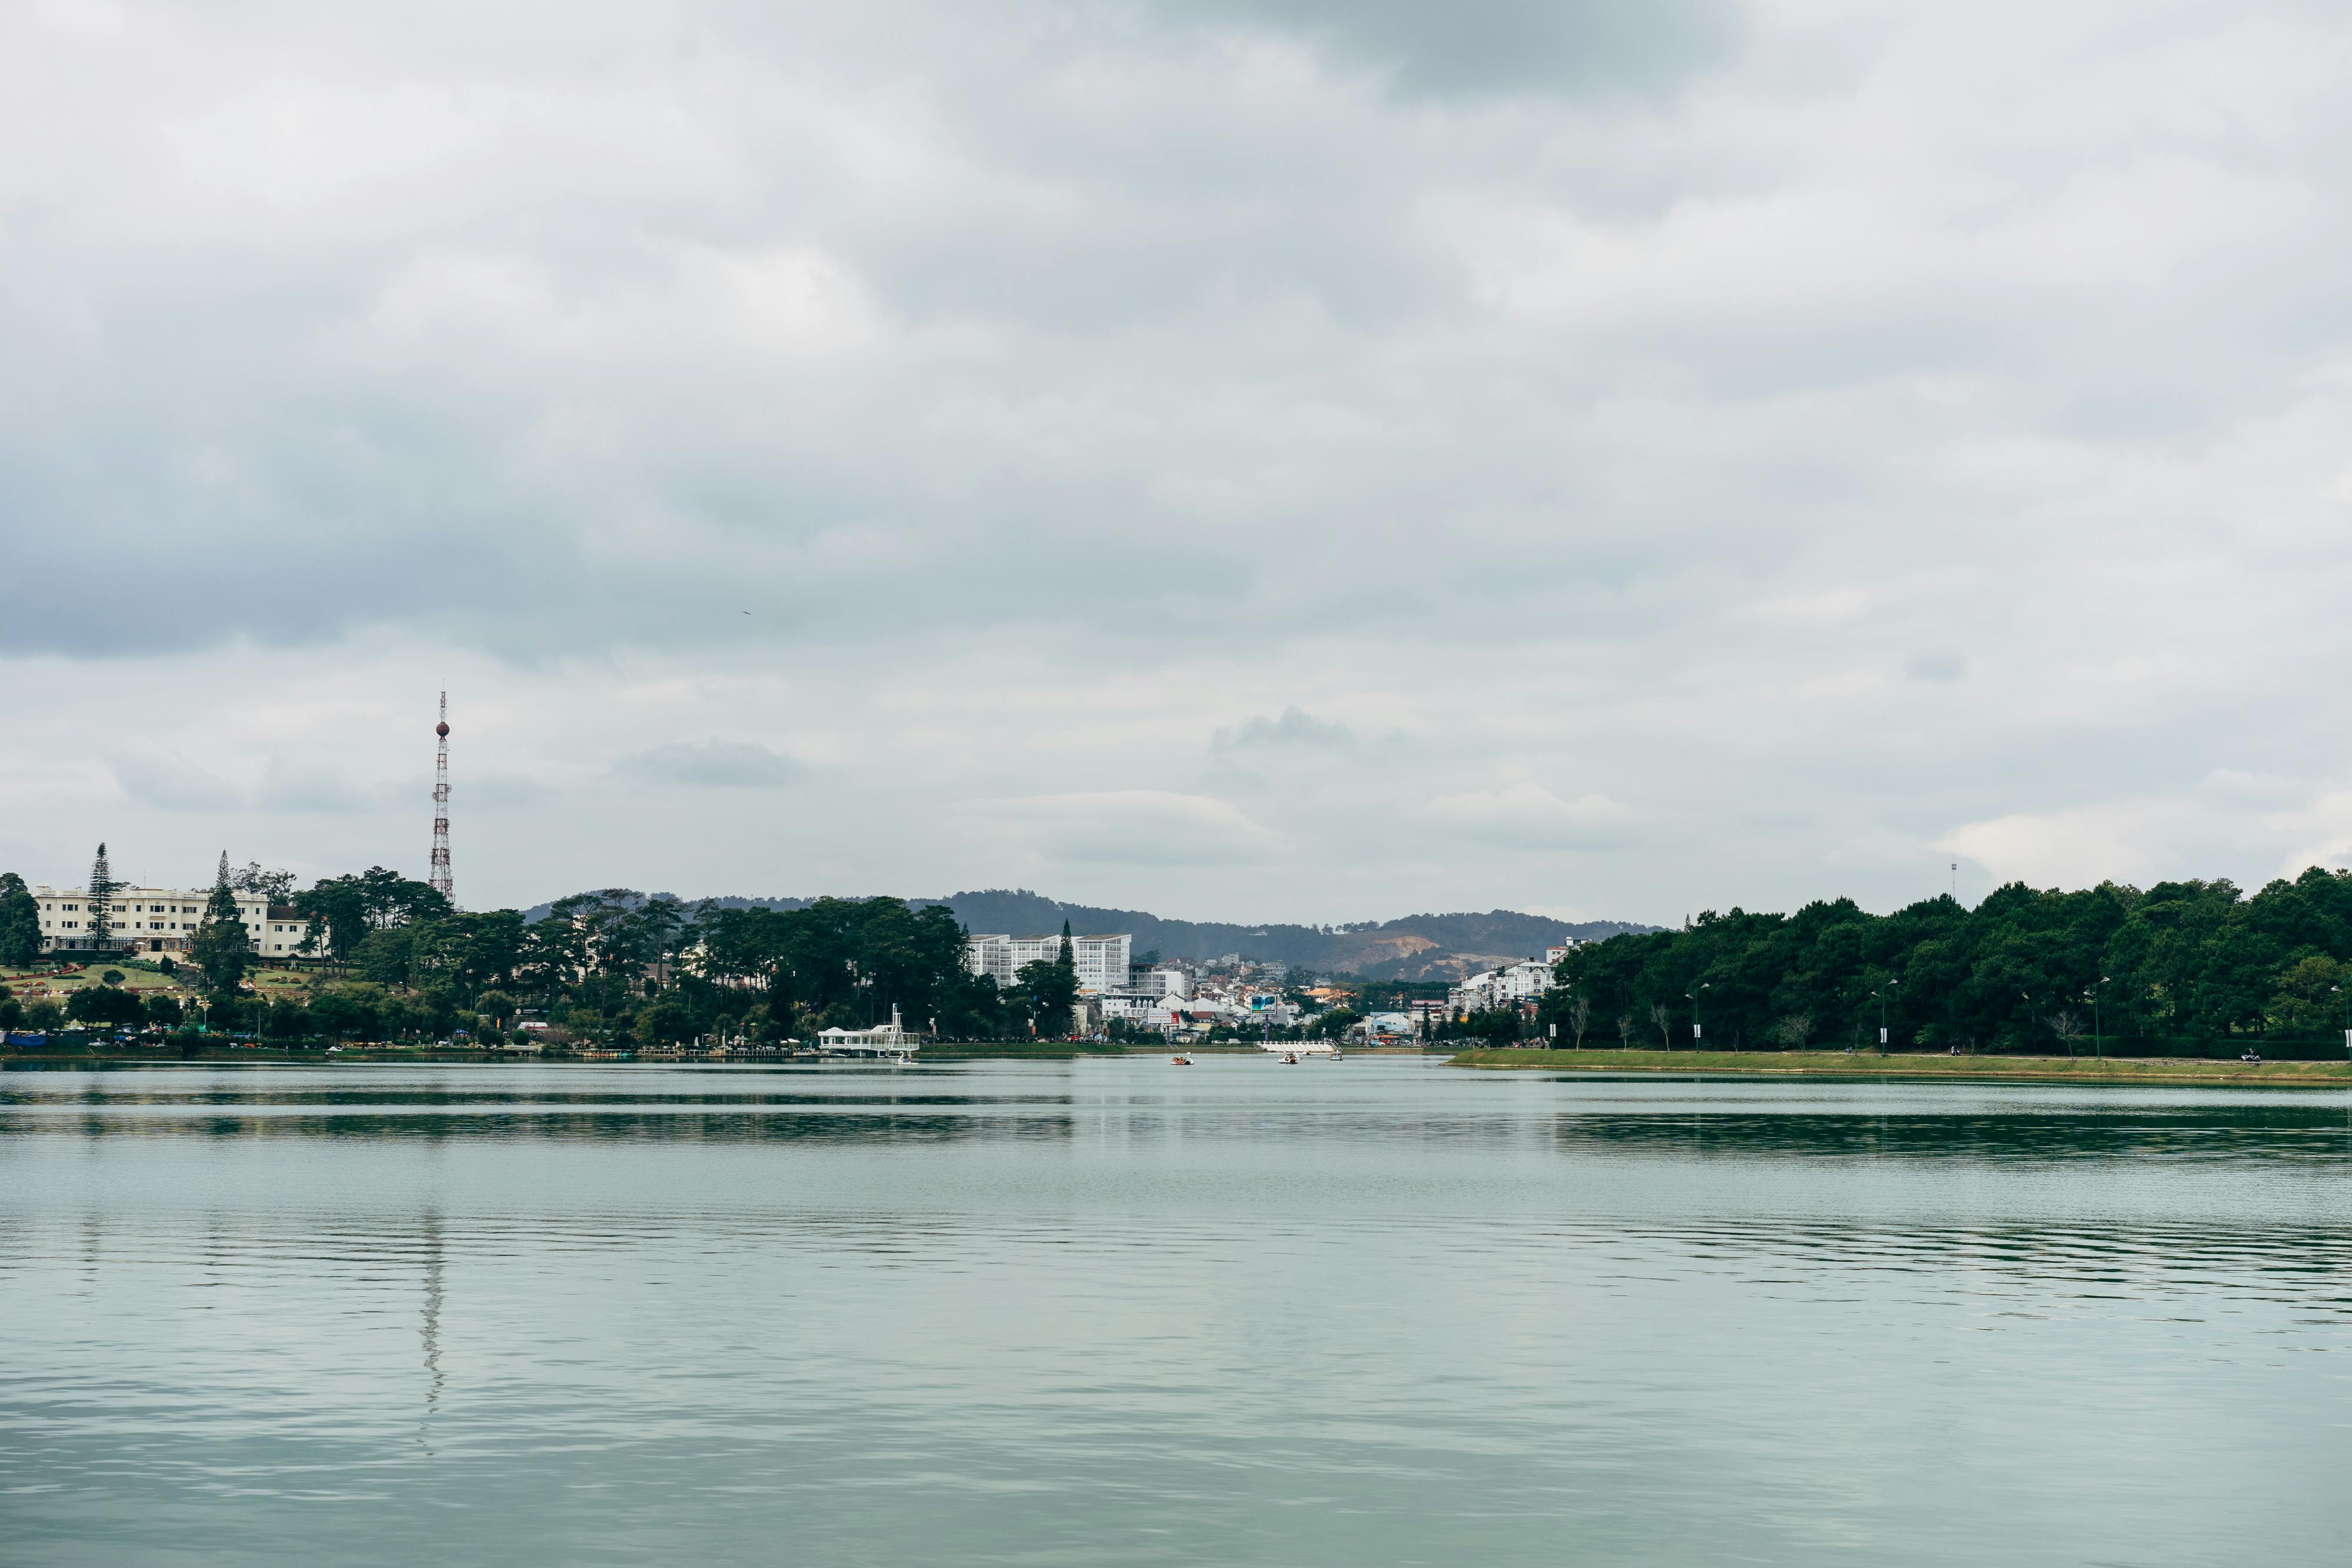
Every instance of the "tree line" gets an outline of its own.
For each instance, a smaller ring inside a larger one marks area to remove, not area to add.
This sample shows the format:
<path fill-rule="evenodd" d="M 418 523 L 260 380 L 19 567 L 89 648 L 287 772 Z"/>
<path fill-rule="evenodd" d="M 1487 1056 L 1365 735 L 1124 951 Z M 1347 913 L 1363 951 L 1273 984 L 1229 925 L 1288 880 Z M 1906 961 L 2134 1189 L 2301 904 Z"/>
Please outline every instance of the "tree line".
<path fill-rule="evenodd" d="M 966 967 L 966 933 L 945 906 L 912 907 L 898 898 L 820 898 L 804 909 L 727 908 L 610 887 L 559 900 L 545 918 L 529 923 L 519 910 L 457 911 L 436 890 L 380 866 L 296 888 L 289 873 L 229 869 L 225 857 L 203 921 L 176 967 L 200 988 L 210 1024 L 287 1041 L 444 1036 L 457 1028 L 494 1039 L 529 1015 L 562 1037 L 662 1044 L 719 1032 L 769 1041 L 808 1038 L 826 1028 L 871 1028 L 898 1011 L 906 1028 L 951 1040 L 1067 1035 L 1078 986 L 1067 929 L 1056 958 L 1026 965 L 1009 988 Z M 300 955 L 316 968 L 307 998 L 255 997 L 245 983 L 263 956 L 252 951 L 234 904 L 233 889 L 261 891 L 308 917 Z M 76 994 L 77 1023 L 166 1029 L 184 1023 L 177 1009 L 97 987 Z M 0 962 L 25 965 L 37 957 L 38 921 L 20 877 L 0 873 Z M 0 1018 L 51 1024 L 59 1019 L 0 1001 Z"/>
<path fill-rule="evenodd" d="M 1883 1022 L 1895 1046 L 1992 1051 L 2043 1051 L 2092 1035 L 2177 1040 L 2323 1039 L 2352 1026 L 2352 872 L 2311 869 L 2248 895 L 2229 880 L 2163 882 L 2144 890 L 2111 882 L 2073 893 L 2006 884 L 1970 910 L 1944 895 L 1878 916 L 1844 899 L 1807 904 L 1793 915 L 1706 911 L 1680 931 L 1621 936 L 1575 948 L 1562 961 L 1537 1017 L 1539 1034 L 1557 1025 L 1557 1043 L 1692 1047 L 1696 1024 L 1710 1050 L 1875 1044 Z"/>

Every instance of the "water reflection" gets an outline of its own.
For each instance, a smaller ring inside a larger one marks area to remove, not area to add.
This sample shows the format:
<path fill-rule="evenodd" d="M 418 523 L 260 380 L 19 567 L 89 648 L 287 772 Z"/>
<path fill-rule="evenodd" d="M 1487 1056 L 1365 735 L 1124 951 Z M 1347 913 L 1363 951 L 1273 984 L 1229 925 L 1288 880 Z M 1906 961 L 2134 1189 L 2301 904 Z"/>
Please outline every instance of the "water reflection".
<path fill-rule="evenodd" d="M 423 1214 L 419 1235 L 423 1262 L 423 1281 L 420 1333 L 425 1377 L 425 1409 L 417 1427 L 417 1445 L 428 1458 L 432 1455 L 431 1432 L 433 1418 L 437 1410 L 443 1384 L 439 1332 L 442 1304 L 444 1258 L 441 1217 L 437 1209 L 429 1208 Z"/>
<path fill-rule="evenodd" d="M 762 1560 L 1159 1563 L 1539 1561 L 1871 1563 L 2331 1560 L 2335 1477 L 2352 1458 L 2337 1374 L 2352 1305 L 2352 1140 L 2342 1093 L 1511 1080 L 1382 1061 L 1296 1069 L 1234 1061 L 938 1067 L 908 1072 L 373 1070 L 9 1076 L 0 1086 L 0 1313 L 28 1349 L 0 1363 L 0 1560 L 130 1563 Z"/>

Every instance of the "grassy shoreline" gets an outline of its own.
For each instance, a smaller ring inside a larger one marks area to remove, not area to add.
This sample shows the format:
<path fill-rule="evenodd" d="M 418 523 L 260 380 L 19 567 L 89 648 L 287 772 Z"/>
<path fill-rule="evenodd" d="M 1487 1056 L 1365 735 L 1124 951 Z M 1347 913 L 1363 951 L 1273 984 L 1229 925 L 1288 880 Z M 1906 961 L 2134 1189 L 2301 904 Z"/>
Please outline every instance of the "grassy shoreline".
<path fill-rule="evenodd" d="M 1988 1080 L 2098 1083 L 2352 1087 L 2352 1061 L 2243 1061 L 2184 1058 L 2095 1060 L 2086 1058 L 1854 1053 L 1813 1051 L 1672 1052 L 1656 1051 L 1473 1050 L 1455 1055 L 1448 1064 L 1475 1069 L 1622 1073 L 1636 1072 L 1737 1076 L 1799 1076 Z"/>

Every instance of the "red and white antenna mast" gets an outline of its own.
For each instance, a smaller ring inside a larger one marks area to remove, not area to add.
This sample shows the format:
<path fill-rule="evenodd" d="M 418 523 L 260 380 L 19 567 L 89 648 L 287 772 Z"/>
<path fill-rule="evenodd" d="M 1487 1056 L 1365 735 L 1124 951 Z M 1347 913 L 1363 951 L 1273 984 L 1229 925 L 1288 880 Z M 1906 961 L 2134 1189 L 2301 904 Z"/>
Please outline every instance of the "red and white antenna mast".
<path fill-rule="evenodd" d="M 429 886 L 454 904 L 448 831 L 447 808 L 449 796 L 446 696 L 446 690 L 440 695 L 440 718 L 436 730 L 437 739 L 433 835 Z"/>

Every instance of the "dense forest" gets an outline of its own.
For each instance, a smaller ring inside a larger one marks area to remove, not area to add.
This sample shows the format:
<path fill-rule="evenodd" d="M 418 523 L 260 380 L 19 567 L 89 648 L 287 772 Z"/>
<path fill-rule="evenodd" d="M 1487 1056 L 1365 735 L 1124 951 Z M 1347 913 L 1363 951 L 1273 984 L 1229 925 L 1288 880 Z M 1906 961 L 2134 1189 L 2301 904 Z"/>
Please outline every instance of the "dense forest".
<path fill-rule="evenodd" d="M 799 909 L 698 906 L 614 887 L 560 899 L 545 918 L 528 923 L 514 910 L 471 913 L 397 905 L 352 926 L 337 921 L 336 956 L 349 973 L 375 985 L 415 992 L 441 1013 L 473 1012 L 477 1029 L 495 1033 L 524 1012 L 581 1039 L 667 1043 L 723 1030 L 765 1040 L 808 1037 L 826 1027 L 864 1028 L 887 1019 L 896 1006 L 908 1028 L 955 1040 L 1066 1032 L 1076 977 L 1066 961 L 1026 968 L 1012 993 L 965 967 L 963 930 L 937 905 L 917 909 L 898 899 L 819 899 Z"/>
<path fill-rule="evenodd" d="M 1844 900 L 1808 904 L 1794 915 L 1706 912 L 1681 931 L 1622 936 L 1577 948 L 1558 968 L 1562 986 L 1546 998 L 1538 1023 L 1559 1024 L 1558 1043 L 1690 1047 L 1696 1021 L 1708 1049 L 1874 1044 L 1883 1016 L 1896 1048 L 2041 1051 L 2105 1040 L 2342 1040 L 2352 1001 L 2352 873 L 2312 869 L 2247 896 L 2229 880 L 2161 883 L 2145 891 L 2112 883 L 2075 893 L 2004 886 L 1970 910 L 1944 896 L 1881 916 Z"/>

